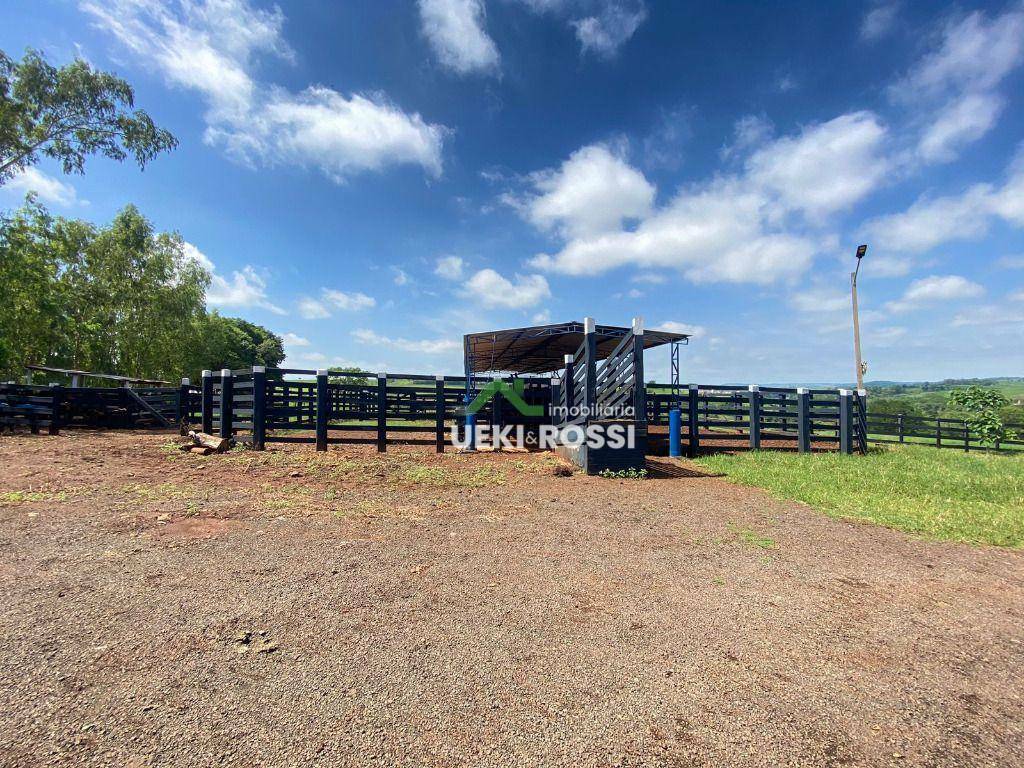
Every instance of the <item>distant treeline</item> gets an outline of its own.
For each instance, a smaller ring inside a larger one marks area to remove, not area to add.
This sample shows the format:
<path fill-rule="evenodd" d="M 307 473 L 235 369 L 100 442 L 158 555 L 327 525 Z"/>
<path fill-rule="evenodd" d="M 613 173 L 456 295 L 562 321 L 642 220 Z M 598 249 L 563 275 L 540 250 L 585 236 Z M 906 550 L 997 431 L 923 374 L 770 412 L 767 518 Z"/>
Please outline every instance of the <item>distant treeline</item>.
<path fill-rule="evenodd" d="M 133 206 L 126 206 L 109 225 L 99 226 L 87 221 L 53 216 L 31 195 L 21 209 L 0 216 L 0 379 L 20 377 L 24 365 L 32 363 L 172 381 L 183 375 L 197 376 L 201 369 L 240 368 L 258 364 L 277 366 L 284 359 L 283 339 L 261 326 L 207 311 L 205 297 L 212 275 L 188 255 L 179 233 L 161 233 Z"/>

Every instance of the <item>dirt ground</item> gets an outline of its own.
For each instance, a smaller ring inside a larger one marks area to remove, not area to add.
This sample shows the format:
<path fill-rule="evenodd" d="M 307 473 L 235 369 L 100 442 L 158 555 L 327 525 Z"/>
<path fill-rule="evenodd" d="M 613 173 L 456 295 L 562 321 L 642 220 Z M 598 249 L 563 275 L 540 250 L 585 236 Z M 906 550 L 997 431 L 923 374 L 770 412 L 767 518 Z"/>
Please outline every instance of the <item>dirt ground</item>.
<path fill-rule="evenodd" d="M 835 520 L 664 460 L 646 481 L 556 476 L 549 454 L 436 455 L 423 448 L 336 447 L 318 456 L 309 445 L 207 457 L 180 454 L 166 434 L 69 432 L 58 436 L 0 436 L 0 765 L 233 766 L 323 765 L 528 766 L 1000 766 L 1024 764 L 1024 552 L 919 541 L 897 531 Z"/>

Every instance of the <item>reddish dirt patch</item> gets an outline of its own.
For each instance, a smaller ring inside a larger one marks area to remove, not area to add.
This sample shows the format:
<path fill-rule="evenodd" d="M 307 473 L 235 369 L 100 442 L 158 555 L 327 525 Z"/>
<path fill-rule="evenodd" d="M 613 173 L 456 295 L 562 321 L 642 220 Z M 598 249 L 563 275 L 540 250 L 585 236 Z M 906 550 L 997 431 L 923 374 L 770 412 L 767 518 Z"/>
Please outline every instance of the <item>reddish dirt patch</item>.
<path fill-rule="evenodd" d="M 920 541 L 880 527 L 849 524 L 717 479 L 685 463 L 659 459 L 648 481 L 556 476 L 548 455 L 436 455 L 428 448 L 400 448 L 378 456 L 371 446 L 344 446 L 317 456 L 309 445 L 205 457 L 184 456 L 158 434 L 69 432 L 58 436 L 0 438 L 0 712 L 0 765 L 271 765 L 816 766 L 861 765 L 971 766 L 1021 764 L 1024 736 L 1020 680 L 1024 678 L 1024 552 Z"/>

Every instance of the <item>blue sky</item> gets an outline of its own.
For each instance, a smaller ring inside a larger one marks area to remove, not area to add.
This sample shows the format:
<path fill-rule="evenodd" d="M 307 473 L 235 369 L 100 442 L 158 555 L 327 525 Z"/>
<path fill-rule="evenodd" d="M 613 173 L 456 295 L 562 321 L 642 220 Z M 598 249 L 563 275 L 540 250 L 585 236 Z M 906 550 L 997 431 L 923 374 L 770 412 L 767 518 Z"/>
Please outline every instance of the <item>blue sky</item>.
<path fill-rule="evenodd" d="M 852 378 L 848 277 L 857 243 L 870 244 L 859 282 L 868 379 L 935 379 L 950 376 L 1024 375 L 1024 6 L 1020 3 L 691 3 L 644 0 L 433 0 L 362 3 L 322 0 L 276 5 L 251 0 L 15 0 L 7 3 L 0 47 L 15 56 L 31 45 L 58 63 L 80 56 L 131 80 L 139 104 L 180 139 L 180 147 L 144 170 L 95 158 L 82 176 L 65 177 L 47 161 L 0 189 L 0 205 L 11 208 L 31 187 L 57 212 L 104 222 L 131 201 L 164 230 L 179 230 L 193 255 L 215 270 L 209 303 L 224 313 L 249 318 L 286 336 L 289 365 L 357 365 L 374 370 L 458 373 L 463 332 L 593 316 L 601 323 L 624 323 L 641 314 L 647 325 L 694 333 L 683 359 L 684 379 L 706 382 L 846 381 Z M 667 350 L 648 352 L 648 372 L 666 378 Z"/>

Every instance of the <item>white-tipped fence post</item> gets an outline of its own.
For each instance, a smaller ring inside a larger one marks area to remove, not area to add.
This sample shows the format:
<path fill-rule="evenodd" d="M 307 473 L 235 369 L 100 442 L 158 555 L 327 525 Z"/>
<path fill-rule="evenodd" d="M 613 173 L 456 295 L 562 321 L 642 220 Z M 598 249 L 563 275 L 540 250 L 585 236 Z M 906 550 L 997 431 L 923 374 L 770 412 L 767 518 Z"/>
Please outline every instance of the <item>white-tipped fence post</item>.
<path fill-rule="evenodd" d="M 445 419 L 445 378 L 442 374 L 435 377 L 435 449 L 436 453 L 443 453 L 445 449 L 444 423 Z"/>
<path fill-rule="evenodd" d="M 807 453 L 811 451 L 811 431 L 810 408 L 810 400 L 809 389 L 800 387 L 802 388 L 797 388 L 797 412 L 798 452 L 803 453 Z"/>
<path fill-rule="evenodd" d="M 219 436 L 224 439 L 229 439 L 232 437 L 233 415 L 233 372 L 229 369 L 221 369 L 220 415 Z"/>
<path fill-rule="evenodd" d="M 377 374 L 377 448 L 378 452 L 386 452 L 387 438 L 387 380 L 386 373 L 382 372 Z"/>
<path fill-rule="evenodd" d="M 252 394 L 253 398 L 252 413 L 253 435 L 253 450 L 261 451 L 265 449 L 266 429 L 266 366 L 252 366 L 252 379 L 253 385 Z"/>
<path fill-rule="evenodd" d="M 851 410 L 851 391 L 846 389 L 839 389 L 839 448 L 841 453 L 846 454 L 852 454 L 853 441 L 852 437 Z"/>
<path fill-rule="evenodd" d="M 316 373 L 316 410 L 315 421 L 316 451 L 327 451 L 328 425 L 330 414 L 330 404 L 328 384 L 328 370 L 319 368 Z"/>
<path fill-rule="evenodd" d="M 571 411 L 575 400 L 575 379 L 574 357 L 571 353 L 564 356 L 565 370 L 562 387 L 564 401 L 566 410 L 564 414 L 562 423 L 566 423 L 572 420 L 572 415 Z"/>
<path fill-rule="evenodd" d="M 203 370 L 202 375 L 201 398 L 201 431 L 207 434 L 212 434 L 213 401 L 213 375 L 212 370 Z"/>
<path fill-rule="evenodd" d="M 175 413 L 176 417 L 176 421 L 179 427 L 191 419 L 191 404 L 190 379 L 186 377 L 181 379 L 180 385 L 178 391 Z"/>
<path fill-rule="evenodd" d="M 750 448 L 755 450 L 760 448 L 761 444 L 761 397 L 758 385 L 749 385 L 749 405 L 748 424 L 749 442 Z"/>
<path fill-rule="evenodd" d="M 597 356 L 596 343 L 596 323 L 593 317 L 584 317 L 584 329 L 585 339 L 584 344 L 586 368 L 584 385 L 585 391 L 584 405 L 586 409 L 586 422 L 589 422 L 596 409 L 596 360 Z"/>
<path fill-rule="evenodd" d="M 638 422 L 647 423 L 646 386 L 644 379 L 644 322 L 642 317 L 636 317 L 632 319 L 634 382 L 634 419 Z"/>

